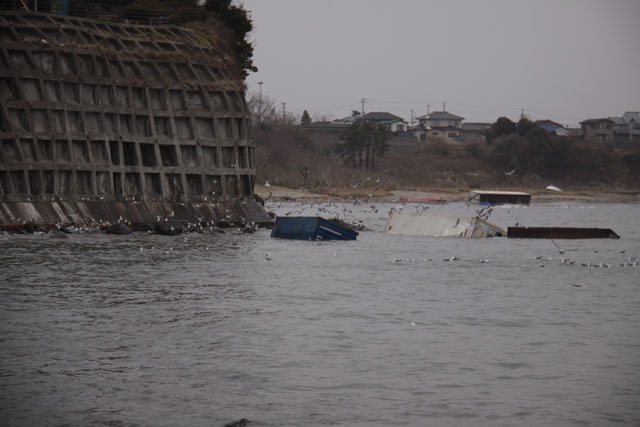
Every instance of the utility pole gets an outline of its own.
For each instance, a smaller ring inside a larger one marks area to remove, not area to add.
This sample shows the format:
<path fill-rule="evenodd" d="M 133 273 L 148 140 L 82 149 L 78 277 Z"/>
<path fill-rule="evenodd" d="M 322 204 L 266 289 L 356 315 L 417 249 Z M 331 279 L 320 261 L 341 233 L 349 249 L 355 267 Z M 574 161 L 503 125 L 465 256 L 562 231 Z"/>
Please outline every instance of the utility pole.
<path fill-rule="evenodd" d="M 410 126 L 413 127 L 414 117 L 414 111 L 415 110 L 411 109 L 411 113 Z"/>
<path fill-rule="evenodd" d="M 446 102 L 443 102 L 443 112 L 446 112 Z"/>
<path fill-rule="evenodd" d="M 263 82 L 261 81 L 257 83 L 259 84 L 259 98 L 258 117 L 258 123 L 261 123 L 262 117 L 262 88 Z"/>
<path fill-rule="evenodd" d="M 365 98 L 362 98 L 361 102 L 362 106 L 362 117 L 364 117 L 364 107 L 366 100 Z"/>
<path fill-rule="evenodd" d="M 286 118 L 285 108 L 286 102 L 283 102 L 281 103 L 282 107 L 282 120 L 283 126 L 285 123 L 285 116 Z"/>
<path fill-rule="evenodd" d="M 430 113 L 430 104 L 427 104 L 427 117 Z"/>
<path fill-rule="evenodd" d="M 524 113 L 524 109 L 521 109 L 521 114 L 520 119 L 523 119 L 525 117 Z"/>

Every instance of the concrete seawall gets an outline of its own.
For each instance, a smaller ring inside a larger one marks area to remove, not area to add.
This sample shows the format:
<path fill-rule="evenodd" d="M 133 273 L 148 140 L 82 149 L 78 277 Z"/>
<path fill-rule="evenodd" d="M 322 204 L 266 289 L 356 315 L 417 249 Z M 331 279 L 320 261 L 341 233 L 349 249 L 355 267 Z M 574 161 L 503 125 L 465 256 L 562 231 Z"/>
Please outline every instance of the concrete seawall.
<path fill-rule="evenodd" d="M 224 75 L 224 59 L 201 34 L 176 26 L 152 26 L 117 23 L 49 14 L 0 12 L 0 201 L 2 205 L 1 223 L 18 219 L 37 221 L 46 204 L 63 206 L 67 204 L 103 206 L 101 212 L 138 212 L 141 203 L 148 208 L 149 220 L 164 209 L 158 206 L 209 205 L 210 220 L 221 220 L 216 209 L 231 210 L 254 204 L 261 221 L 269 216 L 253 201 L 255 158 L 250 118 L 241 82 L 230 80 Z M 78 213 L 74 218 L 84 221 L 89 219 L 82 209 L 69 208 Z"/>

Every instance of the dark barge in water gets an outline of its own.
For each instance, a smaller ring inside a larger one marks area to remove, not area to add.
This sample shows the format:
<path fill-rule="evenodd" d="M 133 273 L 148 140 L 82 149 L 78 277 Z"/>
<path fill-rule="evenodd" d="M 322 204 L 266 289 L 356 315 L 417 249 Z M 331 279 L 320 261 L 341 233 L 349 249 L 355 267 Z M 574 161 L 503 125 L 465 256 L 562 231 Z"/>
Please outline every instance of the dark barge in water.
<path fill-rule="evenodd" d="M 605 238 L 618 239 L 621 237 L 611 229 L 597 228 L 563 227 L 508 227 L 507 237 L 512 238 L 527 238 L 550 239 L 582 239 Z"/>
<path fill-rule="evenodd" d="M 531 200 L 531 194 L 523 192 L 509 191 L 472 191 L 469 201 L 478 203 L 484 205 L 518 204 L 529 205 Z"/>

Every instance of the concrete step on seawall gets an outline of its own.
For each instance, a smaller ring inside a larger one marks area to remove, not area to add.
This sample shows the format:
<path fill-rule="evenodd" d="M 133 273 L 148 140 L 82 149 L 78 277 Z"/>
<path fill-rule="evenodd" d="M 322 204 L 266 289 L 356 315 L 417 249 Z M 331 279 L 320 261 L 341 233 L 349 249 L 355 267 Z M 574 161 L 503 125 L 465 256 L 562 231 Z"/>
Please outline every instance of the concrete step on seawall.
<path fill-rule="evenodd" d="M 138 224 L 151 223 L 168 218 L 177 221 L 198 223 L 202 222 L 213 223 L 225 223 L 231 226 L 239 226 L 252 223 L 263 225 L 273 224 L 273 219 L 260 203 L 253 201 L 231 200 L 217 203 L 142 202 L 61 201 L 47 202 L 0 202 L 0 228 L 8 229 L 26 224 L 49 225 L 97 225 L 122 221 Z"/>

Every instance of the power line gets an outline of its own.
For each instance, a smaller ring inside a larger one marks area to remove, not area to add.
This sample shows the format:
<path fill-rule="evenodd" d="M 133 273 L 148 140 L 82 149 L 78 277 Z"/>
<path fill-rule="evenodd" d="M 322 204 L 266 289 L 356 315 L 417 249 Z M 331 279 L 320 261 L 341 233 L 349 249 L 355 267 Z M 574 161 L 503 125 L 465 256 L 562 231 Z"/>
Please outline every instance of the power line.
<path fill-rule="evenodd" d="M 551 116 L 556 117 L 563 119 L 567 119 L 576 121 L 578 123 L 584 120 L 584 118 L 579 119 L 574 117 L 565 116 L 553 113 L 550 113 L 542 112 L 534 110 L 526 110 L 532 113 L 539 114 L 547 116 Z"/>
<path fill-rule="evenodd" d="M 431 101 L 408 101 L 388 100 L 372 99 L 368 98 L 367 101 L 371 102 L 380 103 L 388 103 L 408 105 L 412 106 L 415 105 L 429 105 L 446 103 L 451 105 L 462 106 L 484 109 L 506 110 L 510 110 L 519 111 L 522 107 L 509 107 L 499 106 L 477 105 L 462 103 L 447 101 L 441 101 L 437 102 Z"/>
<path fill-rule="evenodd" d="M 360 104 L 360 102 L 356 102 L 344 105 L 325 108 L 317 109 L 311 109 L 315 112 L 323 112 L 334 111 L 339 110 L 344 108 L 356 106 Z M 296 107 L 296 109 L 301 111 L 304 109 L 300 107 L 301 108 Z"/>

